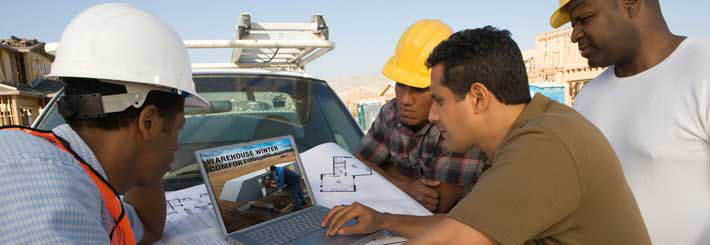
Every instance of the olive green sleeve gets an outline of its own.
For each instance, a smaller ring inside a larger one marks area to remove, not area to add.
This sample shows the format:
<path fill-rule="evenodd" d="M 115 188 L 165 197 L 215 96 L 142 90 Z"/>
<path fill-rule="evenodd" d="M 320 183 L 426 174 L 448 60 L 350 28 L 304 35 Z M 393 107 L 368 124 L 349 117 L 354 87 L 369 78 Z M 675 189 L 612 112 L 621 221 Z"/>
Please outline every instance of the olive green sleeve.
<path fill-rule="evenodd" d="M 543 128 L 520 128 L 515 131 L 503 141 L 490 161 L 491 167 L 485 171 L 472 191 L 452 209 L 448 216 L 473 228 L 502 244 L 521 244 L 575 213 L 581 201 L 581 186 L 577 168 L 569 151 L 555 135 Z"/>

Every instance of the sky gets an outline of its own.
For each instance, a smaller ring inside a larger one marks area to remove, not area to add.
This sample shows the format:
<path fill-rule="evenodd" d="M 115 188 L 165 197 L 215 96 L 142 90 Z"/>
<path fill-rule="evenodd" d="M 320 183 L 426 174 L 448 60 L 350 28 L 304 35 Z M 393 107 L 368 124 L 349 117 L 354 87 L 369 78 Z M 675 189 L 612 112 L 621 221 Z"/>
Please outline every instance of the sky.
<path fill-rule="evenodd" d="M 553 30 L 549 25 L 549 17 L 558 6 L 559 0 L 469 1 L 449 1 L 445 0 L 431 1 L 376 1 L 364 0 L 350 1 L 332 0 L 328 1 L 314 0 L 290 1 L 262 0 L 247 1 L 227 0 L 193 1 L 171 0 L 145 0 L 141 1 L 124 1 L 154 14 L 172 26 L 183 39 L 231 39 L 235 36 L 234 29 L 240 13 L 250 13 L 253 22 L 308 22 L 313 14 L 322 14 L 329 28 L 331 41 L 335 41 L 336 49 L 306 66 L 306 72 L 322 78 L 379 75 L 382 67 L 393 54 L 398 40 L 404 30 L 419 19 L 428 18 L 440 19 L 456 30 L 490 25 L 509 30 L 522 50 L 533 49 L 536 34 Z M 11 1 L 5 0 L 2 11 L 3 19 L 0 23 L 0 38 L 8 38 L 12 35 L 37 39 L 44 42 L 57 42 L 69 21 L 84 9 L 106 1 L 63 0 Z M 710 37 L 710 15 L 706 14 L 710 6 L 710 0 L 661 0 L 662 10 L 672 32 L 681 35 L 700 37 Z M 227 62 L 231 53 L 228 49 L 190 52 L 193 63 L 204 62 Z"/>

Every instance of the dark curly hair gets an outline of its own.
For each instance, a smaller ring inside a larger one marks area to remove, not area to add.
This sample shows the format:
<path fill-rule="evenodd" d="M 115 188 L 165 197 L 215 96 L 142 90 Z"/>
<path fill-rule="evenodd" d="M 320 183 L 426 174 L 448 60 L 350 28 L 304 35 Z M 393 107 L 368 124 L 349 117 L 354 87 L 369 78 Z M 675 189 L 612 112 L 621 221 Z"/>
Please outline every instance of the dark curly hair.
<path fill-rule="evenodd" d="M 507 105 L 526 103 L 531 100 L 526 70 L 520 49 L 512 38 L 510 32 L 506 30 L 499 30 L 490 26 L 481 28 L 464 30 L 455 33 L 436 47 L 427 59 L 426 65 L 430 68 L 440 64 L 444 64 L 443 85 L 452 90 L 458 100 L 462 100 L 469 91 L 471 86 L 475 83 L 481 83 L 496 96 L 498 100 Z"/>

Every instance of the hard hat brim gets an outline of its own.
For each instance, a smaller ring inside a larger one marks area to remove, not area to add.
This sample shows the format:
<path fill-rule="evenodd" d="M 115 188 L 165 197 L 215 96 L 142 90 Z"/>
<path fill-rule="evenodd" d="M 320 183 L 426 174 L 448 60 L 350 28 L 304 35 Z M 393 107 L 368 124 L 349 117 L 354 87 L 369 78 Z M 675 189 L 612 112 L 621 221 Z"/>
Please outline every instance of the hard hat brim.
<path fill-rule="evenodd" d="M 210 104 L 208 100 L 204 99 L 203 97 L 198 94 L 190 94 L 185 100 L 185 107 L 188 108 L 209 108 Z"/>
<path fill-rule="evenodd" d="M 382 74 L 389 79 L 398 83 L 404 84 L 408 86 L 419 88 L 425 88 L 429 87 L 431 82 L 431 78 L 416 74 L 400 69 L 394 64 L 394 60 L 390 59 L 387 64 L 383 67 Z"/>
<path fill-rule="evenodd" d="M 201 96 L 195 92 L 191 91 L 181 90 L 183 94 L 184 93 L 188 95 L 185 98 L 185 108 L 209 108 L 210 104 L 208 100 L 205 99 Z M 109 82 L 106 80 L 112 80 L 114 79 L 94 75 L 94 74 L 89 75 L 77 74 L 65 74 L 53 72 L 44 76 L 45 78 L 55 80 L 60 80 L 61 77 L 74 77 L 91 78 L 101 80 L 104 82 Z M 143 83 L 136 81 L 118 81 L 114 80 L 114 83 L 121 84 L 127 86 L 144 86 L 151 87 L 155 90 L 168 92 L 169 91 L 175 91 L 175 89 L 167 86 L 156 84 L 151 84 Z"/>
<path fill-rule="evenodd" d="M 561 6 L 554 12 L 550 18 L 550 25 L 554 28 L 556 29 L 565 24 L 571 21 L 570 20 L 569 14 L 566 13 L 563 8 L 567 5 L 566 4 L 562 6 Z"/>

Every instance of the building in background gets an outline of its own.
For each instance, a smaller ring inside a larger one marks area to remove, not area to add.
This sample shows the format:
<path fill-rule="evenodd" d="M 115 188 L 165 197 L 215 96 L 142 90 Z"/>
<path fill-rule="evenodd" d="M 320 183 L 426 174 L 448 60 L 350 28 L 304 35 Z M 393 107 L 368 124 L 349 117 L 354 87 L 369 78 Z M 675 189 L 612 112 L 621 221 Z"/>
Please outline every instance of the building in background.
<path fill-rule="evenodd" d="M 382 107 L 387 101 L 377 99 L 372 101 L 362 101 L 357 104 L 357 121 L 359 125 L 364 131 L 368 131 L 376 118 L 377 118 Z"/>
<path fill-rule="evenodd" d="M 567 104 L 568 98 L 567 100 L 568 95 L 566 92 L 567 88 L 567 84 L 564 83 L 549 82 L 545 83 L 533 83 L 529 84 L 529 89 L 532 98 L 536 93 L 540 93 L 551 99 L 563 104 Z"/>
<path fill-rule="evenodd" d="M 339 96 L 358 123 L 360 127 L 365 131 L 369 130 L 372 123 L 379 113 L 382 106 L 395 97 L 394 90 L 390 84 L 387 84 L 379 91 L 373 88 L 365 87 L 354 87 L 338 93 Z"/>
<path fill-rule="evenodd" d="M 565 103 L 571 105 L 574 101 L 575 97 L 586 83 L 600 74 L 605 68 L 590 68 L 585 58 L 581 56 L 577 44 L 571 42 L 572 27 L 539 34 L 536 37 L 534 49 L 524 51 L 523 56 L 525 63 L 530 84 L 536 84 L 535 87 L 531 86 L 531 93 L 533 93 L 533 89 L 540 90 L 545 84 L 550 83 L 552 87 L 564 85 L 566 90 Z M 549 86 L 547 89 L 552 90 Z"/>
<path fill-rule="evenodd" d="M 16 125 L 29 126 L 43 109 L 50 99 L 61 87 L 61 83 L 49 81 L 43 81 L 43 76 L 49 73 L 54 56 L 45 52 L 43 43 L 33 39 L 23 39 L 12 36 L 10 39 L 0 39 L 0 126 L 7 125 Z"/>

